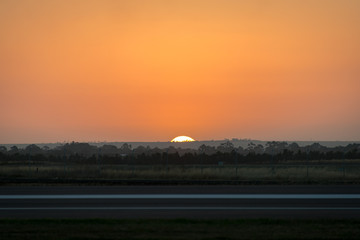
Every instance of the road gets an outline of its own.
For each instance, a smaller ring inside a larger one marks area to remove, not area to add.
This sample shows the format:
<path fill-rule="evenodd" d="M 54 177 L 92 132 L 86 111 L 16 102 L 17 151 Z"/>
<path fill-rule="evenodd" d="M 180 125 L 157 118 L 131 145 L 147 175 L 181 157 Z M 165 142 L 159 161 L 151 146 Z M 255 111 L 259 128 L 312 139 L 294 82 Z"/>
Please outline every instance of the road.
<path fill-rule="evenodd" d="M 26 186 L 18 187 L 0 187 L 0 218 L 144 218 L 360 218 L 360 185 L 349 185 L 331 186 L 326 186 L 118 186 L 114 187 L 98 186 L 91 187 L 77 186 L 68 187 L 58 186 L 30 187 Z"/>

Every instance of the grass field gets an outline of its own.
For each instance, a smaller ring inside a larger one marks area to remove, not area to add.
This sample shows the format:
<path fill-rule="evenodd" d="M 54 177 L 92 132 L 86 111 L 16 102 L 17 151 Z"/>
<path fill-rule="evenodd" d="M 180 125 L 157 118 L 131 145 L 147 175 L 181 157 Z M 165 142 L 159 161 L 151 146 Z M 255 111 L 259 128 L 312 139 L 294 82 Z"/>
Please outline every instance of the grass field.
<path fill-rule="evenodd" d="M 153 220 L 126 220 L 104 219 L 71 219 L 64 220 L 45 219 L 41 220 L 0 220 L 0 239 L 32 239 L 71 239 L 75 240 L 80 239 L 360 239 L 360 220 L 282 220 L 260 219 L 226 220 L 188 220 L 184 219 L 166 220 L 155 219 Z"/>
<path fill-rule="evenodd" d="M 0 170 L 0 178 L 21 179 L 21 178 L 32 179 L 42 179 L 46 178 L 57 179 L 109 179 L 162 180 L 160 179 L 177 180 L 262 180 L 311 181 L 326 181 L 349 180 L 360 181 L 360 164 L 342 164 L 324 164 L 300 165 L 296 164 L 260 165 L 242 165 L 234 166 L 230 165 L 224 166 L 196 165 L 198 166 L 188 165 L 181 166 L 139 165 L 135 166 L 123 165 L 72 165 L 48 164 L 37 165 L 33 164 L 29 165 L 1 165 Z"/>

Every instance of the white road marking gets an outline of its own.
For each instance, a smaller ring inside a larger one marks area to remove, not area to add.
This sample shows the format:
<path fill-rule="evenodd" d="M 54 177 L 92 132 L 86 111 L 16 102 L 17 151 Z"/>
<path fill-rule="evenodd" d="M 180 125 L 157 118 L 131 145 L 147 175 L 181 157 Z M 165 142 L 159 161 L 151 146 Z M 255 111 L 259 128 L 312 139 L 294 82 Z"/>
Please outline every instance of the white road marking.
<path fill-rule="evenodd" d="M 77 199 L 360 199 L 360 194 L 74 194 L 52 195 L 0 195 L 0 200 L 13 199 Z"/>
<path fill-rule="evenodd" d="M 30 210 L 360 210 L 360 207 L 10 207 L 8 208 L 0 208 L 0 211 L 10 211 L 25 210 L 23 211 Z"/>

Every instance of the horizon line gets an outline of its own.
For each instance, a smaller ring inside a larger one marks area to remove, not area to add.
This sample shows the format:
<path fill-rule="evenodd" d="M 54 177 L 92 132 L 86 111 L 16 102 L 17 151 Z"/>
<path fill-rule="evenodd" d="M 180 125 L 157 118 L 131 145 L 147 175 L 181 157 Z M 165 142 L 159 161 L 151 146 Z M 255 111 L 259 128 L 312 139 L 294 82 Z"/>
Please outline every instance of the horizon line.
<path fill-rule="evenodd" d="M 360 138 L 359 140 L 263 140 L 247 138 L 226 138 L 222 139 L 201 140 L 197 140 L 190 142 L 171 142 L 171 140 L 165 141 L 105 141 L 107 140 L 99 141 L 78 141 L 70 140 L 72 141 L 44 142 L 34 142 L 28 143 L 30 142 L 16 143 L 0 143 L 0 145 L 24 145 L 29 144 L 27 145 L 36 144 L 65 144 L 74 142 L 77 143 L 93 143 L 97 144 L 106 143 L 160 143 L 181 144 L 188 144 L 202 142 L 213 142 L 234 141 L 249 141 L 270 142 L 323 142 L 360 142 Z"/>

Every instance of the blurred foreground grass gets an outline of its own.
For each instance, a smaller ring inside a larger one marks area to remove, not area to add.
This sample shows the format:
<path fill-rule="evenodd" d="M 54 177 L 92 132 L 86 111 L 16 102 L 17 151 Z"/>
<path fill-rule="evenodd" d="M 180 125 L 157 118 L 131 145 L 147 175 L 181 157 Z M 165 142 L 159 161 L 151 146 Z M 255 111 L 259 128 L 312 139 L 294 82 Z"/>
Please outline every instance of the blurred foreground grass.
<path fill-rule="evenodd" d="M 294 181 L 310 181 L 319 182 L 324 181 L 329 182 L 343 180 L 352 181 L 356 182 L 360 181 L 360 164 L 344 164 L 340 163 L 336 164 L 310 164 L 312 165 L 299 164 L 253 165 L 228 165 L 224 166 L 204 165 L 171 165 L 167 166 L 159 165 L 107 165 L 85 164 L 87 165 L 71 164 L 65 165 L 50 163 L 48 164 L 16 164 L 12 165 L 8 164 L 0 166 L 0 178 L 5 179 L 82 179 L 137 180 L 234 180 L 257 181 L 261 180 Z"/>
<path fill-rule="evenodd" d="M 0 220 L 0 239 L 91 239 L 360 239 L 360 220 L 293 220 L 251 219 L 229 220 L 201 220 L 171 219 L 126 220 L 104 219 L 60 219 L 18 220 Z"/>

